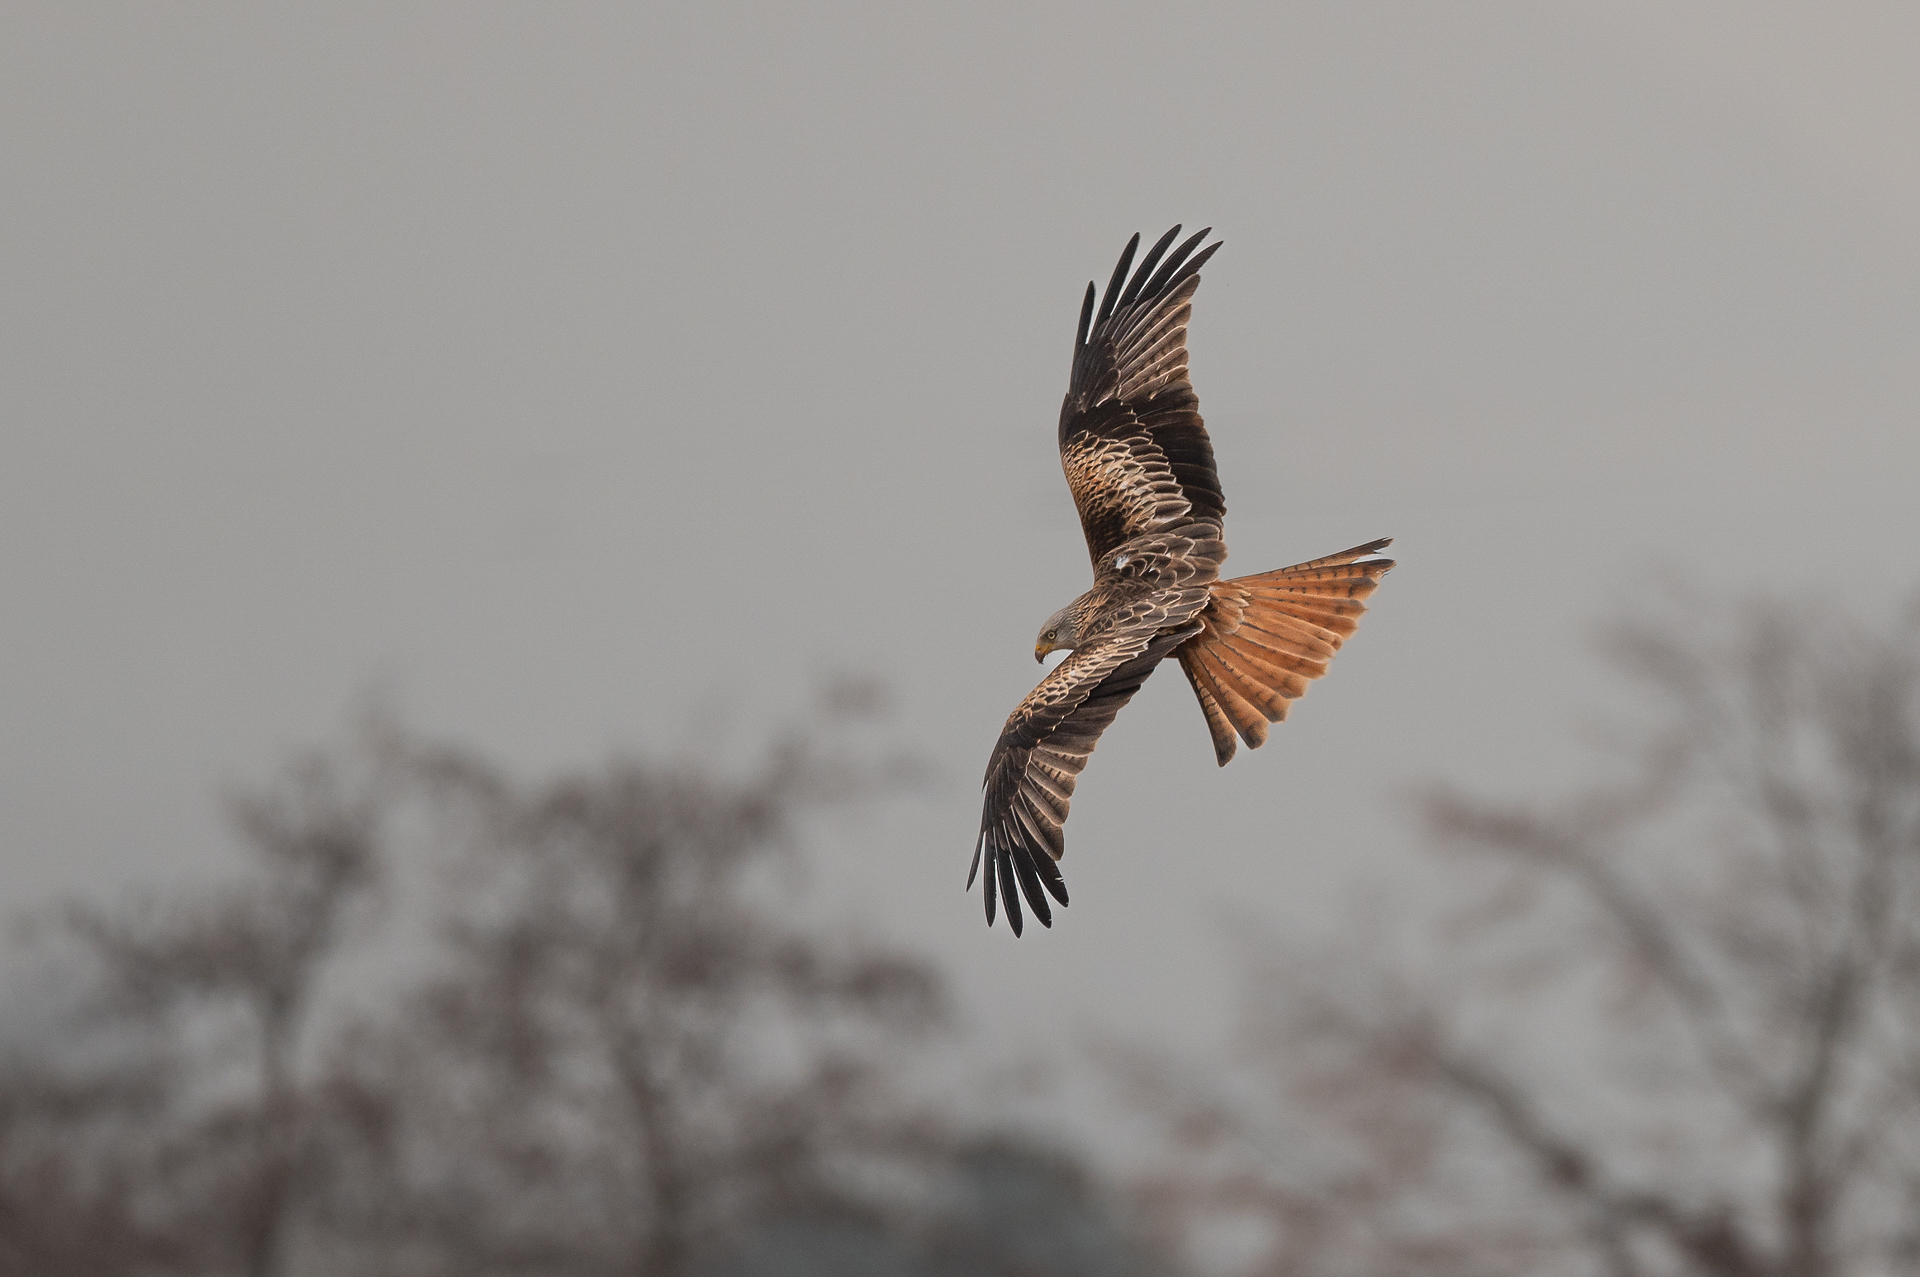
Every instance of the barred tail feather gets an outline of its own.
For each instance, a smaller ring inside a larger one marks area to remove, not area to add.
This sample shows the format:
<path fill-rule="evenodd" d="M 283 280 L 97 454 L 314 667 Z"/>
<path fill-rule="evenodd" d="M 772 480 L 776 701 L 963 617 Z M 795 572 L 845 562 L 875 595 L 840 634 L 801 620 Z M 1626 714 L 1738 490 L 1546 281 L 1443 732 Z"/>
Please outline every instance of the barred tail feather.
<path fill-rule="evenodd" d="M 1212 677 L 1200 669 L 1194 645 L 1190 642 L 1177 652 L 1181 667 L 1194 691 L 1202 709 L 1215 749 L 1218 763 L 1223 766 L 1233 757 L 1236 749 L 1236 739 L 1233 724 L 1221 704 L 1221 699 L 1214 689 Z"/>
<path fill-rule="evenodd" d="M 1365 599 L 1395 562 L 1370 556 L 1391 543 L 1385 538 L 1324 558 L 1262 574 L 1213 583 L 1202 631 L 1176 652 L 1203 710 L 1220 766 L 1236 754 L 1235 734 L 1253 749 L 1266 742 L 1269 723 L 1283 721 L 1292 700 L 1304 694 L 1310 681 L 1323 675 L 1346 637 L 1355 632 Z"/>

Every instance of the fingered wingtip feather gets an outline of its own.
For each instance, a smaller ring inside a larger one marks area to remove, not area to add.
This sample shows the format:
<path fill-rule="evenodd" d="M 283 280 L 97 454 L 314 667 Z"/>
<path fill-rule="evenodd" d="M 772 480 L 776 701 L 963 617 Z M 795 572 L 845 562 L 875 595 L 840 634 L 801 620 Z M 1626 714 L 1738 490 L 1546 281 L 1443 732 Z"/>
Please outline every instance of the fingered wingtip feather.
<path fill-rule="evenodd" d="M 1014 880 L 1014 871 L 1009 853 L 1003 848 L 995 847 L 995 859 L 1001 893 L 1005 903 L 1005 912 L 1010 928 L 1017 938 L 1023 931 L 1023 915 L 1019 900 L 1019 889 Z"/>
<path fill-rule="evenodd" d="M 1185 264 L 1180 273 L 1182 278 L 1197 274 L 1206 263 L 1223 245 L 1225 241 L 1217 241 L 1201 251 Z"/>
<path fill-rule="evenodd" d="M 1140 236 L 1137 231 L 1130 239 L 1117 264 L 1103 298 L 1096 322 L 1103 323 L 1113 314 L 1120 290 L 1124 283 L 1140 241 Z"/>
<path fill-rule="evenodd" d="M 1119 301 L 1118 308 L 1123 310 L 1144 296 L 1151 296 L 1154 290 L 1148 280 L 1158 278 L 1155 272 L 1166 250 L 1182 228 L 1177 223 L 1156 242 L 1134 272 L 1131 280 Z"/>
<path fill-rule="evenodd" d="M 1203 229 L 1180 244 L 1166 260 L 1144 290 L 1145 295 L 1152 296 L 1157 295 L 1176 281 L 1183 280 L 1198 269 L 1198 262 L 1183 267 L 1191 251 L 1211 232 L 1211 227 Z M 1174 232 L 1180 230 L 1176 225 Z"/>
<path fill-rule="evenodd" d="M 1046 895 L 1042 889 L 1031 849 L 1017 844 L 1010 855 L 1025 899 L 1035 918 L 1045 927 L 1051 928 L 1052 918 Z"/>
<path fill-rule="evenodd" d="M 989 927 L 994 926 L 997 910 L 997 890 L 995 870 L 991 857 L 989 857 L 983 891 L 986 921 Z"/>
<path fill-rule="evenodd" d="M 1040 880 L 1054 899 L 1063 908 L 1068 906 L 1069 899 L 1063 876 L 1060 871 L 1056 862 L 1050 857 L 1035 856 L 1034 865 L 1039 874 Z"/>

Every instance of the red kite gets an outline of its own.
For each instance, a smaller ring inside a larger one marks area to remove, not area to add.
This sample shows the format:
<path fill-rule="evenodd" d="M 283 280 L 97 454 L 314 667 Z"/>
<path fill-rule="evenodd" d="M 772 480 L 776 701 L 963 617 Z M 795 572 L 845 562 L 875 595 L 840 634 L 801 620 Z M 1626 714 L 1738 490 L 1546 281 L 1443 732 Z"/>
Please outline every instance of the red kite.
<path fill-rule="evenodd" d="M 967 887 L 988 857 L 984 894 L 989 926 L 1002 896 L 1013 933 L 1022 933 L 1021 894 L 1043 925 L 1052 925 L 1048 895 L 1064 907 L 1069 899 L 1059 867 L 1071 795 L 1100 735 L 1163 658 L 1176 656 L 1197 696 L 1222 767 L 1235 755 L 1235 734 L 1256 749 L 1356 628 L 1364 603 L 1393 561 L 1372 556 L 1391 542 L 1384 538 L 1306 564 L 1222 581 L 1224 502 L 1212 452 L 1188 375 L 1186 332 L 1201 267 L 1221 244 L 1193 253 L 1210 231 L 1204 230 L 1166 252 L 1181 228 L 1175 225 L 1127 277 L 1140 237 L 1130 239 L 1095 314 L 1096 288 L 1087 285 L 1058 435 L 1062 461 L 1093 560 L 1094 586 L 1043 623 L 1035 648 L 1036 660 L 1057 649 L 1071 652 L 1009 716 L 986 770 L 982 824 Z"/>

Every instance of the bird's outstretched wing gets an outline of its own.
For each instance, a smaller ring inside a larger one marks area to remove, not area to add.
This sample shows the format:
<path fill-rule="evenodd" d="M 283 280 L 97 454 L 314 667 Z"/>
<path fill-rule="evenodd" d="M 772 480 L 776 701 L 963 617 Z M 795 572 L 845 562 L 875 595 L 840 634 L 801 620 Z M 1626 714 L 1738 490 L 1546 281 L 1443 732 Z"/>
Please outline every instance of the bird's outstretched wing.
<path fill-rule="evenodd" d="M 1190 521 L 1222 522 L 1225 508 L 1210 444 L 1188 376 L 1187 326 L 1200 268 L 1220 246 L 1218 242 L 1194 253 L 1210 230 L 1203 230 L 1167 252 L 1181 228 L 1176 225 L 1157 242 L 1128 278 L 1139 237 L 1136 233 L 1122 254 L 1096 314 L 1094 285 L 1089 283 L 1077 333 L 1071 377 L 1059 424 L 1060 455 L 1097 570 L 1104 557 L 1135 536 Z"/>
<path fill-rule="evenodd" d="M 1069 898 L 1057 862 L 1064 853 L 1063 827 L 1077 780 L 1101 734 L 1164 657 L 1200 630 L 1199 622 L 1188 619 L 1205 604 L 1205 586 L 1169 592 L 1159 600 L 1141 602 L 1135 621 L 1072 653 L 1025 698 L 1009 718 L 989 762 L 984 784 L 982 824 L 968 880 L 969 890 L 986 858 L 985 909 L 989 926 L 995 919 L 997 896 L 1005 896 L 1009 924 L 1017 936 L 1023 928 L 1020 893 L 1044 926 L 1052 925 L 1047 893 L 1064 906 Z M 1156 624 L 1156 618 L 1173 621 L 1169 627 Z"/>

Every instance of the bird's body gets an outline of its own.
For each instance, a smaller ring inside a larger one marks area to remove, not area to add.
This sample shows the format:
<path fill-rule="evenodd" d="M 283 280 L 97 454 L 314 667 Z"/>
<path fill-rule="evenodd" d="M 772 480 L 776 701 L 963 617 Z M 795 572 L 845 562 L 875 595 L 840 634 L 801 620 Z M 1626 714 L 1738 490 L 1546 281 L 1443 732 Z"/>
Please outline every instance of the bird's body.
<path fill-rule="evenodd" d="M 1129 279 L 1137 234 L 1122 255 L 1096 317 L 1094 285 L 1088 284 L 1059 431 L 1062 464 L 1082 522 L 1094 568 L 1094 586 L 1043 624 L 1035 654 L 1072 649 L 1011 714 L 986 770 L 982 824 L 968 884 L 988 859 L 984 904 L 989 924 L 1003 896 L 1012 929 L 1022 930 L 1021 895 L 1044 925 L 1052 924 L 1048 894 L 1064 906 L 1068 897 L 1057 863 L 1064 852 L 1063 827 L 1076 781 L 1101 733 L 1162 659 L 1178 658 L 1200 700 L 1221 766 L 1234 755 L 1235 733 L 1255 748 L 1355 628 L 1362 602 L 1393 562 L 1369 556 L 1389 543 L 1383 540 L 1289 569 L 1222 581 L 1224 504 L 1211 447 L 1187 373 L 1186 330 L 1199 269 L 1220 245 L 1195 253 L 1205 230 L 1168 252 L 1179 226 L 1160 239 Z"/>

